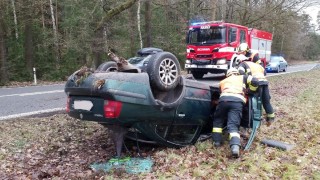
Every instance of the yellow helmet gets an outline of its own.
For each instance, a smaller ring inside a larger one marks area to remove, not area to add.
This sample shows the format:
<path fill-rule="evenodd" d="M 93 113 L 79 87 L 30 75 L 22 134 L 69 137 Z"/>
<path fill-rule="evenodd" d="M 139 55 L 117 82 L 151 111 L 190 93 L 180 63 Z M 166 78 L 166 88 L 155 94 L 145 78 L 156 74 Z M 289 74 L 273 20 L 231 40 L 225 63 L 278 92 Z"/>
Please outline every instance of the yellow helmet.
<path fill-rule="evenodd" d="M 230 68 L 227 72 L 226 77 L 228 77 L 232 75 L 239 75 L 239 73 L 238 69 L 234 68 Z"/>
<path fill-rule="evenodd" d="M 246 52 L 249 51 L 249 47 L 247 43 L 241 43 L 238 47 L 237 51 L 240 53 Z"/>

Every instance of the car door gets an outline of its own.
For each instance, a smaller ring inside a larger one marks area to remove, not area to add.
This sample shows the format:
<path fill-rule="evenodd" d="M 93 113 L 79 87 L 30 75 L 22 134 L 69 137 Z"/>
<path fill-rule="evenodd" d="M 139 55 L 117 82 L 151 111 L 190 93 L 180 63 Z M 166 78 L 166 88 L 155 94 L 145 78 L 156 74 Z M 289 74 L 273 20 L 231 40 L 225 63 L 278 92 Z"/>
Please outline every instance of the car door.
<path fill-rule="evenodd" d="M 187 87 L 186 90 L 185 95 L 182 101 L 178 107 L 177 106 L 175 117 L 173 123 L 171 127 L 171 132 L 170 136 L 168 136 L 167 140 L 178 144 L 193 144 L 198 138 L 203 127 L 209 122 L 211 122 L 210 114 L 210 110 L 211 98 L 210 89 L 204 89 L 192 87 Z"/>

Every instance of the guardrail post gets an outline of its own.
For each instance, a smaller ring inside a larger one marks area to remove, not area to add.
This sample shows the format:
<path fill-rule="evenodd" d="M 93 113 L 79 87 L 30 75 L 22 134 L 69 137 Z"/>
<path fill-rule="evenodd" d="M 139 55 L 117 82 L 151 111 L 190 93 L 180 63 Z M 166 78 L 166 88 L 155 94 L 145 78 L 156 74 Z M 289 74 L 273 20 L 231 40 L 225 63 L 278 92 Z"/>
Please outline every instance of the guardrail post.
<path fill-rule="evenodd" d="M 37 68 L 33 67 L 34 81 L 34 85 L 37 85 L 36 70 L 36 69 Z"/>

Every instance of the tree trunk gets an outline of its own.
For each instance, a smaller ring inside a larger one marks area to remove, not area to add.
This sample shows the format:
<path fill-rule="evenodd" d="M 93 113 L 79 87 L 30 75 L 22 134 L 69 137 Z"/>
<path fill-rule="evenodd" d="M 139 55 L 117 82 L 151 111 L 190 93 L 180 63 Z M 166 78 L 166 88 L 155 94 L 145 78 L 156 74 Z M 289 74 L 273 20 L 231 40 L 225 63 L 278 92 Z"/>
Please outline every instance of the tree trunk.
<path fill-rule="evenodd" d="M 45 30 L 45 18 L 44 5 L 43 0 L 41 2 L 41 12 L 42 26 L 44 32 Z"/>
<path fill-rule="evenodd" d="M 6 52 L 5 37 L 4 26 L 4 22 L 3 17 L 0 11 L 0 84 L 4 84 L 8 81 L 7 72 L 7 68 L 6 63 L 7 65 Z"/>
<path fill-rule="evenodd" d="M 136 51 L 135 46 L 135 33 L 134 29 L 135 25 L 135 13 L 134 8 L 130 8 L 129 11 L 129 24 L 130 28 L 129 26 L 130 43 L 130 52 L 131 56 L 134 56 Z"/>
<path fill-rule="evenodd" d="M 33 58 L 33 37 L 32 24 L 29 19 L 28 21 L 27 19 L 25 26 L 25 32 L 24 30 L 25 35 L 24 44 L 24 49 L 25 51 L 24 55 L 26 63 L 26 67 L 28 72 L 31 77 L 32 75 L 32 71 L 34 63 Z"/>
<path fill-rule="evenodd" d="M 56 25 L 56 21 L 55 19 L 53 7 L 52 0 L 50 0 L 50 8 L 52 23 L 53 28 L 54 48 L 55 54 L 56 64 L 56 68 L 59 69 L 60 69 L 60 65 L 59 50 L 57 31 Z"/>
<path fill-rule="evenodd" d="M 104 51 L 104 33 L 104 29 L 99 29 L 99 30 L 95 32 L 95 36 L 94 41 L 92 46 L 93 50 L 92 51 L 94 55 L 94 57 L 93 68 L 97 68 L 102 62 L 102 55 Z"/>
<path fill-rule="evenodd" d="M 212 17 L 211 15 L 212 19 L 210 19 L 214 21 L 217 20 L 216 17 L 217 4 L 217 0 L 211 0 L 211 9 Z"/>
<path fill-rule="evenodd" d="M 145 45 L 146 47 L 150 47 L 152 46 L 151 35 L 151 9 L 150 5 L 151 7 L 151 2 L 150 0 L 146 0 L 145 3 Z"/>
<path fill-rule="evenodd" d="M 18 27 L 17 20 L 17 19 L 15 7 L 15 1 L 13 0 L 11 0 L 13 12 L 14 19 L 15 33 L 16 39 L 18 39 L 18 28 L 17 25 Z"/>
<path fill-rule="evenodd" d="M 141 1 L 139 0 L 138 1 L 137 16 L 137 24 L 139 37 L 140 47 L 141 49 L 143 47 L 143 43 L 142 39 L 141 30 L 140 15 L 140 11 Z"/>

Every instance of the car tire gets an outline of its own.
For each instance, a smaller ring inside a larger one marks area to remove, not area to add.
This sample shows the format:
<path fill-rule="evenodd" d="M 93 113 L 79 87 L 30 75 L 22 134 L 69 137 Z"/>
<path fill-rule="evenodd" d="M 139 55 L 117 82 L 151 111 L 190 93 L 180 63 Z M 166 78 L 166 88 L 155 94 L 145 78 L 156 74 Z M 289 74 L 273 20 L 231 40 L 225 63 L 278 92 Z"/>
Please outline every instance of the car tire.
<path fill-rule="evenodd" d="M 203 78 L 204 74 L 203 72 L 199 72 L 195 71 L 193 72 L 192 73 L 192 74 L 195 79 L 199 79 Z"/>
<path fill-rule="evenodd" d="M 160 52 L 152 56 L 147 66 L 147 70 L 146 70 L 148 74 L 150 79 L 150 83 L 151 87 L 161 91 L 168 91 L 175 88 L 178 85 L 180 77 L 180 64 L 178 60 L 172 53 L 168 52 Z"/>
<path fill-rule="evenodd" d="M 288 71 L 287 70 L 287 66 L 286 65 L 283 71 L 284 72 Z"/>
<path fill-rule="evenodd" d="M 110 61 L 103 63 L 96 69 L 96 72 L 113 72 L 118 70 L 118 68 L 116 62 Z"/>

